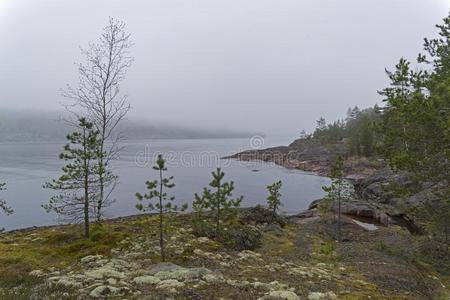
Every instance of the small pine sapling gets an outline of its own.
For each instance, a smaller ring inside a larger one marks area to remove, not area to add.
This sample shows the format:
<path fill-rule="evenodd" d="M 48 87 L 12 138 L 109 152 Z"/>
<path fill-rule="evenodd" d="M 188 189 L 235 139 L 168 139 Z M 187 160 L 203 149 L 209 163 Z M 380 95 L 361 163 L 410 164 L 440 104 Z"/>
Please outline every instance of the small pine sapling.
<path fill-rule="evenodd" d="M 268 207 L 272 212 L 272 220 L 275 220 L 277 212 L 277 211 L 282 204 L 281 201 L 281 196 L 280 190 L 282 186 L 282 180 L 275 182 L 272 184 L 267 186 L 267 189 L 269 193 L 269 195 L 267 198 Z"/>
<path fill-rule="evenodd" d="M 161 258 L 164 262 L 166 258 L 165 252 L 164 237 L 164 215 L 179 212 L 187 209 L 187 203 L 180 206 L 174 205 L 175 196 L 169 196 L 165 190 L 173 188 L 175 185 L 173 182 L 173 176 L 167 177 L 163 177 L 163 172 L 167 171 L 166 163 L 162 156 L 163 155 L 158 155 L 155 166 L 153 166 L 153 169 L 158 171 L 159 175 L 159 180 L 149 181 L 146 182 L 148 193 L 144 194 L 136 193 L 136 196 L 139 202 L 136 206 L 137 209 L 141 211 L 158 211 L 159 217 L 159 239 Z M 146 204 L 142 203 L 145 199 L 150 201 Z M 153 200 L 157 203 L 152 203 Z"/>

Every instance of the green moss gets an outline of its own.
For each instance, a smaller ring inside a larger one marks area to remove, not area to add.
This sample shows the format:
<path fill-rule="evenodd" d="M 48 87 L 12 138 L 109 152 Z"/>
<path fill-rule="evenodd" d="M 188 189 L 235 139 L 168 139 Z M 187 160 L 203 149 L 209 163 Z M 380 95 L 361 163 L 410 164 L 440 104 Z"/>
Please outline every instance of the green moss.
<path fill-rule="evenodd" d="M 191 233 L 192 225 L 190 215 L 181 215 L 170 219 L 166 224 L 168 261 L 185 266 L 204 266 L 211 269 L 219 269 L 227 279 L 269 282 L 276 280 L 287 284 L 294 289 L 298 295 L 306 298 L 311 291 L 334 291 L 340 299 L 406 299 L 406 291 L 410 291 L 409 298 L 422 294 L 422 287 L 415 281 L 414 274 L 423 274 L 425 280 L 430 280 L 436 284 L 436 295 L 448 296 L 448 292 L 438 290 L 441 282 L 448 287 L 450 282 L 434 272 L 430 265 L 428 270 L 418 264 L 412 264 L 410 260 L 403 259 L 402 245 L 411 245 L 408 233 L 398 233 L 396 228 L 388 228 L 370 233 L 355 231 L 355 239 L 348 242 L 339 243 L 329 240 L 327 233 L 332 225 L 322 222 L 300 225 L 288 224 L 284 227 L 256 226 L 261 232 L 261 246 L 255 251 L 261 254 L 262 263 L 236 259 L 239 252 L 215 241 L 197 241 Z M 28 275 L 31 270 L 41 269 L 48 272 L 51 268 L 62 269 L 70 265 L 76 268 L 81 267 L 73 264 L 86 255 L 102 254 L 109 257 L 112 248 L 126 249 L 135 245 L 136 241 L 145 240 L 142 246 L 146 249 L 157 245 L 158 221 L 157 216 L 141 216 L 134 218 L 106 221 L 99 225 L 94 223 L 91 228 L 91 236 L 87 239 L 82 236 L 83 230 L 82 226 L 63 226 L 35 229 L 22 232 L 10 233 L 0 236 L 0 289 L 7 290 L 11 287 L 20 287 L 19 296 L 10 294 L 0 299 L 29 299 L 31 287 L 36 287 L 42 283 L 41 279 L 32 278 Z M 256 291 L 251 288 L 244 290 L 221 285 L 213 288 L 209 285 L 194 290 L 206 299 L 213 292 L 228 299 L 242 292 L 251 299 L 256 299 L 263 294 L 252 294 Z M 228 255 L 235 261 L 228 266 L 220 265 L 221 260 L 204 258 L 193 253 L 196 248 L 215 254 Z M 312 277 L 289 273 L 289 270 L 297 267 L 307 273 L 311 270 Z M 152 264 L 160 260 L 158 253 L 144 255 Z M 60 296 L 62 290 L 46 291 Z M 402 285 L 391 286 L 398 279 Z M 436 276 L 440 281 L 426 278 Z M 410 276 L 410 270 L 417 272 Z M 313 273 L 321 270 L 325 273 Z"/>
<path fill-rule="evenodd" d="M 31 276 L 17 277 L 8 277 L 2 276 L 0 279 L 0 299 L 5 300 L 22 300 L 37 299 L 60 300 L 67 300 L 76 299 L 74 291 L 66 287 L 55 285 L 50 286 L 43 283 L 43 280 Z"/>
<path fill-rule="evenodd" d="M 313 258 L 314 258 L 319 261 L 332 261 L 336 260 L 336 242 L 334 241 L 327 240 L 323 240 L 316 238 L 313 241 Z"/>

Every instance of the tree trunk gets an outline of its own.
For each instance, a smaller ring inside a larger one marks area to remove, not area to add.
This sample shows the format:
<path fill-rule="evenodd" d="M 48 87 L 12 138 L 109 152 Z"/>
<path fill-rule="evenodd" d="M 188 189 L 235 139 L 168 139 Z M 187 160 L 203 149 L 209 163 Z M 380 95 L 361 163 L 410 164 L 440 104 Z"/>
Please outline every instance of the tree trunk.
<path fill-rule="evenodd" d="M 89 238 L 90 233 L 89 226 L 90 228 L 89 219 L 89 201 L 88 188 L 85 186 L 84 212 L 84 233 L 85 237 Z M 85 184 L 87 184 L 87 179 L 85 179 Z"/>
<path fill-rule="evenodd" d="M 97 222 L 100 222 L 101 220 L 101 213 L 104 195 L 104 183 L 103 170 L 104 166 L 103 163 L 103 159 L 104 158 L 100 157 L 99 162 L 99 193 L 97 201 L 97 205 L 96 218 Z"/>
<path fill-rule="evenodd" d="M 84 167 L 84 235 L 87 239 L 89 236 L 89 180 L 89 163 L 87 155 L 86 134 L 86 129 L 83 129 L 83 149 L 84 155 L 83 159 Z"/>
<path fill-rule="evenodd" d="M 102 108 L 101 130 L 100 134 L 101 134 L 100 146 L 99 161 L 99 195 L 97 209 L 97 221 L 100 222 L 101 220 L 101 212 L 104 200 L 104 173 L 105 165 L 104 160 L 105 158 L 104 147 L 106 136 L 106 129 L 107 117 L 106 104 L 107 84 L 109 80 L 110 73 L 111 67 L 111 53 L 112 49 L 110 44 L 109 59 L 108 67 L 106 77 L 103 83 L 102 100 L 102 105 L 101 110 Z"/>
<path fill-rule="evenodd" d="M 99 194 L 97 202 L 97 213 L 96 218 L 97 222 L 101 222 L 101 211 L 103 207 L 104 195 L 104 172 L 105 168 L 104 163 L 104 144 L 105 140 L 106 122 L 105 118 L 104 116 L 103 120 L 101 136 L 100 144 L 99 163 Z"/>
<path fill-rule="evenodd" d="M 339 181 L 338 186 L 338 242 L 342 241 L 341 240 L 341 183 L 342 177 Z"/>
<path fill-rule="evenodd" d="M 159 201 L 160 207 L 159 216 L 160 238 L 159 236 L 160 242 L 161 258 L 164 263 L 165 261 L 164 240 L 163 237 L 163 216 L 162 197 L 163 184 L 162 177 L 162 169 L 160 169 L 160 188 Z"/>
<path fill-rule="evenodd" d="M 220 231 L 220 182 L 218 182 L 217 194 L 216 201 L 217 214 L 216 219 L 216 233 L 217 237 L 219 237 Z"/>

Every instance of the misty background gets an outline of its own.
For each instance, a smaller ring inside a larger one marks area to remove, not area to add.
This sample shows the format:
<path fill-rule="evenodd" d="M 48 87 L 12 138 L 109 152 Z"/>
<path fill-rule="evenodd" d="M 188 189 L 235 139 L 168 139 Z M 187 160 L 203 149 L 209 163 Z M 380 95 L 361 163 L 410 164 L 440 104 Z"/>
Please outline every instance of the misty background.
<path fill-rule="evenodd" d="M 186 137 L 195 130 L 205 132 L 205 137 L 217 130 L 228 134 L 258 132 L 296 137 L 302 129 L 313 130 L 317 118 L 323 116 L 330 121 L 344 116 L 347 108 L 351 106 L 367 107 L 380 102 L 381 98 L 376 92 L 388 84 L 383 68 L 392 69 L 402 55 L 413 61 L 422 48 L 423 38 L 436 36 L 436 25 L 450 10 L 450 0 L 382 0 L 372 1 L 350 0 L 343 1 L 293 0 L 276 1 L 260 0 L 229 1 L 167 0 L 156 1 L 0 0 L 0 116 L 3 121 L 3 132 L 12 132 L 17 126 L 7 117 L 13 114 L 26 119 L 27 114 L 36 116 L 35 110 L 44 111 L 41 115 L 50 120 L 61 107 L 59 103 L 64 100 L 57 91 L 68 84 L 77 85 L 77 69 L 73 62 L 82 61 L 79 46 L 86 47 L 90 41 L 96 41 L 110 16 L 125 21 L 135 44 L 131 51 L 136 60 L 128 73 L 121 91 L 129 94 L 129 100 L 133 108 L 128 115 L 130 132 L 142 125 L 160 127 L 168 124 L 171 131 Z"/>

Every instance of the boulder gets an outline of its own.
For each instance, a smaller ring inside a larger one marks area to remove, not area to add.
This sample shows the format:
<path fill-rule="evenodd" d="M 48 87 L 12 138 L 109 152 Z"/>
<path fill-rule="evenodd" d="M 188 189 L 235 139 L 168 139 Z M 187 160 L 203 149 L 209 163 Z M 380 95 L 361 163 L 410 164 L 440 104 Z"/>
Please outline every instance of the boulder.
<path fill-rule="evenodd" d="M 43 271 L 38 269 L 39 270 L 33 270 L 30 272 L 29 273 L 30 276 L 37 277 L 44 277 L 46 275 Z"/>
<path fill-rule="evenodd" d="M 319 292 L 313 292 L 309 293 L 308 298 L 308 300 L 330 300 L 337 299 L 337 297 L 335 293 L 330 291 L 330 292 L 325 293 Z"/>
<path fill-rule="evenodd" d="M 276 291 L 272 291 L 270 292 L 266 295 L 258 299 L 259 300 L 298 300 L 300 299 L 298 295 L 291 291 L 285 290 L 278 290 Z"/>
<path fill-rule="evenodd" d="M 184 287 L 186 285 L 183 283 L 173 279 L 166 279 L 168 280 L 163 280 L 158 283 L 156 287 L 157 289 L 166 291 L 174 293 L 178 291 L 177 290 Z"/>
<path fill-rule="evenodd" d="M 102 259 L 104 257 L 101 255 L 89 255 L 87 256 L 86 256 L 80 259 L 80 263 L 84 264 L 88 264 Z"/>
<path fill-rule="evenodd" d="M 99 286 L 98 286 L 91 291 L 89 295 L 94 298 L 102 298 L 110 296 L 118 296 L 124 293 L 121 293 L 124 291 L 123 288 L 118 288 L 111 286 L 105 285 L 101 285 Z"/>
<path fill-rule="evenodd" d="M 138 285 L 143 285 L 156 284 L 160 282 L 161 280 L 158 278 L 154 276 L 149 275 L 145 275 L 143 276 L 139 276 L 134 278 L 133 281 Z"/>

